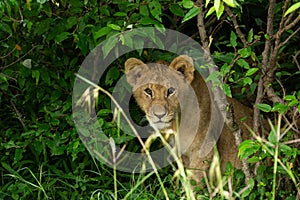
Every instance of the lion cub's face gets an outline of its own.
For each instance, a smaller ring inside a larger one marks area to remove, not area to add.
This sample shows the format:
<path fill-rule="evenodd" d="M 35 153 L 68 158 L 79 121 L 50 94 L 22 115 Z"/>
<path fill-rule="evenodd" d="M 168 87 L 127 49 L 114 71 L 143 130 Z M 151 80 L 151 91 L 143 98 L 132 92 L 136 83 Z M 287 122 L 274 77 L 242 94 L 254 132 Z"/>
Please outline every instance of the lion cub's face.
<path fill-rule="evenodd" d="M 158 129 L 162 129 L 170 127 L 175 119 L 175 115 L 179 110 L 179 104 L 178 99 L 184 96 L 184 94 L 194 77 L 194 68 L 192 59 L 188 56 L 182 55 L 174 59 L 169 66 L 158 63 L 154 63 L 147 65 L 140 60 L 135 58 L 128 59 L 125 63 L 125 70 L 127 81 L 133 88 L 133 93 L 136 100 L 141 109 L 144 111 L 147 117 Z"/>

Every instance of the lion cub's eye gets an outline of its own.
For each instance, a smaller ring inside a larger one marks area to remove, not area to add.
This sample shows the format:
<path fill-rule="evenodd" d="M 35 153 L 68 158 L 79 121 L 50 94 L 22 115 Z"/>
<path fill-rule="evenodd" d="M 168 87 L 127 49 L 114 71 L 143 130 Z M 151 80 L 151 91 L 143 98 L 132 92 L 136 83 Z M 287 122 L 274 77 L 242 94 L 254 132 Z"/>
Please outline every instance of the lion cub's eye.
<path fill-rule="evenodd" d="M 175 88 L 171 87 L 167 90 L 167 96 L 169 96 L 173 94 L 174 94 L 175 90 Z"/>
<path fill-rule="evenodd" d="M 148 88 L 147 88 L 144 90 L 146 94 L 152 96 L 152 90 Z"/>

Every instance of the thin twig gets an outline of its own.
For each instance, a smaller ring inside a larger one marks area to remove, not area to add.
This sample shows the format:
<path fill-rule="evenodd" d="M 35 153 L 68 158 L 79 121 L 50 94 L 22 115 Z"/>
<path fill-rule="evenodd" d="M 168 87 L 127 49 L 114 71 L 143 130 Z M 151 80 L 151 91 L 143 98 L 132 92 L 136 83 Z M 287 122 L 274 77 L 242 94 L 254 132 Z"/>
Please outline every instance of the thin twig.
<path fill-rule="evenodd" d="M 22 119 L 22 115 L 21 114 L 16 107 L 12 100 L 10 100 L 10 104 L 11 104 L 16 114 L 17 114 L 17 118 L 20 122 L 23 128 L 26 130 L 26 126 Z"/>
<path fill-rule="evenodd" d="M 294 140 L 287 141 L 285 142 L 281 142 L 284 144 L 288 145 L 289 144 L 300 143 L 300 139 L 296 139 Z"/>
<path fill-rule="evenodd" d="M 291 29 L 296 26 L 296 25 L 300 20 L 300 15 L 298 15 L 298 17 L 294 19 L 291 23 L 286 26 L 283 27 L 283 29 L 281 29 L 281 31 L 276 34 L 281 34 L 286 31 Z"/>
<path fill-rule="evenodd" d="M 294 37 L 294 36 L 300 29 L 300 25 L 287 39 L 279 44 L 279 48 L 280 48 L 284 45 L 293 37 Z"/>
<path fill-rule="evenodd" d="M 18 59 L 11 63 L 7 65 L 0 68 L 1 69 L 5 69 L 17 63 L 25 57 L 34 50 L 37 46 L 32 47 L 31 49 Z"/>
<path fill-rule="evenodd" d="M 5 55 L 1 57 L 0 58 L 1 59 L 3 59 L 7 57 L 13 53 L 16 49 L 16 45 L 12 50 Z"/>
<path fill-rule="evenodd" d="M 296 56 L 292 56 L 294 61 L 296 64 L 299 70 L 300 70 L 300 66 L 298 61 L 297 58 L 300 54 L 300 50 L 294 55 Z"/>
<path fill-rule="evenodd" d="M 0 42 L 3 42 L 7 40 L 11 37 L 13 36 L 11 35 L 9 35 L 9 36 L 5 38 L 2 40 L 0 40 Z"/>

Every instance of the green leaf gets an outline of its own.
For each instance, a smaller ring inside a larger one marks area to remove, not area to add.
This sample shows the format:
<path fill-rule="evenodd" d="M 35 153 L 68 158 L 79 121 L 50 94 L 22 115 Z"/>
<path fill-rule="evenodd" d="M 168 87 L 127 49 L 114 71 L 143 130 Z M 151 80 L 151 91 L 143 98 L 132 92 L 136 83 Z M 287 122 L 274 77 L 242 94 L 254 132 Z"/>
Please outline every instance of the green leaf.
<path fill-rule="evenodd" d="M 239 149 L 238 156 L 241 158 L 239 159 L 244 159 L 254 154 L 260 149 L 260 145 L 254 141 L 252 140 L 246 140 L 244 141 L 240 144 Z"/>
<path fill-rule="evenodd" d="M 104 57 L 106 57 L 115 46 L 118 42 L 118 38 L 115 36 L 111 36 L 105 43 L 102 47 L 102 49 Z"/>
<path fill-rule="evenodd" d="M 64 144 L 55 143 L 57 142 L 52 140 L 47 140 L 46 142 L 47 146 L 51 149 L 51 154 L 52 156 L 56 156 L 64 154 L 64 151 L 66 148 Z"/>
<path fill-rule="evenodd" d="M 127 13 L 123 12 L 117 12 L 112 16 L 121 17 L 127 17 Z"/>
<path fill-rule="evenodd" d="M 126 44 L 125 43 L 125 39 L 123 34 L 120 34 L 119 36 L 119 40 L 120 40 L 122 45 Z"/>
<path fill-rule="evenodd" d="M 254 61 L 256 61 L 256 57 L 257 59 L 255 52 L 252 52 L 251 55 L 251 59 Z"/>
<path fill-rule="evenodd" d="M 155 20 L 150 18 L 151 17 L 143 17 L 139 22 L 140 24 L 145 25 L 155 25 L 159 24 L 159 22 Z"/>
<path fill-rule="evenodd" d="M 0 30 L 1 30 L 10 34 L 11 35 L 12 35 L 12 31 L 10 26 L 2 22 L 0 24 Z"/>
<path fill-rule="evenodd" d="M 216 13 L 217 19 L 221 19 L 220 18 L 222 15 L 224 11 L 224 6 L 222 1 L 220 5 L 218 12 L 217 10 Z"/>
<path fill-rule="evenodd" d="M 184 17 L 182 21 L 182 23 L 183 23 L 198 15 L 200 11 L 200 8 L 199 7 L 195 7 L 191 9 L 190 9 L 186 15 Z"/>
<path fill-rule="evenodd" d="M 268 141 L 273 144 L 276 144 L 277 139 L 276 138 L 276 130 L 271 130 L 268 136 Z"/>
<path fill-rule="evenodd" d="M 247 42 L 250 43 L 253 41 L 253 29 L 252 27 L 248 34 L 247 38 Z"/>
<path fill-rule="evenodd" d="M 161 3 L 160 5 L 159 1 L 151 1 L 148 6 L 149 6 L 150 12 L 152 16 L 160 22 L 162 22 L 161 15 L 162 17 L 162 12 Z"/>
<path fill-rule="evenodd" d="M 268 40 L 270 39 L 270 36 L 268 34 L 264 34 L 265 39 Z"/>
<path fill-rule="evenodd" d="M 104 27 L 102 28 L 96 32 L 93 32 L 93 36 L 94 40 L 95 40 L 103 36 L 108 34 L 112 29 L 109 27 Z"/>
<path fill-rule="evenodd" d="M 297 100 L 295 96 L 293 95 L 287 95 L 282 99 L 288 101 L 292 101 Z"/>
<path fill-rule="evenodd" d="M 113 24 L 108 24 L 107 27 L 109 27 L 114 30 L 119 31 L 121 30 L 121 27 L 119 25 Z"/>
<path fill-rule="evenodd" d="M 14 162 L 14 164 L 20 161 L 23 157 L 23 153 L 22 149 L 17 148 L 16 150 L 15 148 Z"/>
<path fill-rule="evenodd" d="M 246 69 L 250 69 L 250 67 L 248 63 L 243 59 L 239 59 L 237 62 L 238 65 Z"/>
<path fill-rule="evenodd" d="M 20 89 L 22 89 L 24 87 L 26 79 L 22 78 L 19 77 L 18 80 L 18 84 Z M 0 88 L 3 89 L 2 86 L 3 85 L 2 83 Z M 1 76 L 0 78 L 0 84 L 1 82 Z"/>
<path fill-rule="evenodd" d="M 255 183 L 254 179 L 252 178 L 250 178 L 247 184 L 248 187 L 249 188 L 244 191 L 243 192 L 241 196 L 243 198 L 247 197 L 251 192 L 253 190 Z"/>
<path fill-rule="evenodd" d="M 273 106 L 272 111 L 275 112 L 279 112 L 281 114 L 285 113 L 289 108 L 288 106 L 280 103 L 277 103 L 277 104 Z"/>
<path fill-rule="evenodd" d="M 80 49 L 83 54 L 86 55 L 88 51 L 88 39 L 87 35 L 82 33 L 81 35 L 81 32 L 78 36 L 78 41 L 76 46 Z"/>
<path fill-rule="evenodd" d="M 32 73 L 32 78 L 35 78 L 36 81 L 36 85 L 38 85 L 39 80 L 40 76 L 40 72 L 37 70 L 33 70 Z"/>
<path fill-rule="evenodd" d="M 5 169 L 11 174 L 19 176 L 17 172 L 13 169 L 12 170 L 11 166 L 4 162 L 1 162 L 3 168 Z"/>
<path fill-rule="evenodd" d="M 260 68 L 250 68 L 246 73 L 245 77 L 246 76 L 250 76 L 257 72 L 259 69 Z"/>
<path fill-rule="evenodd" d="M 230 44 L 232 47 L 236 47 L 237 45 L 237 41 L 236 43 L 237 38 L 236 34 L 232 31 L 231 30 L 230 39 Z"/>
<path fill-rule="evenodd" d="M 246 88 L 244 86 L 241 90 L 241 94 L 244 94 L 246 90 Z"/>
<path fill-rule="evenodd" d="M 111 85 L 115 80 L 119 79 L 120 72 L 119 71 L 116 67 L 111 67 L 108 71 L 106 76 L 105 83 L 107 85 Z"/>
<path fill-rule="evenodd" d="M 222 77 L 224 77 L 228 74 L 230 70 L 230 66 L 226 63 L 223 63 L 225 64 L 221 67 L 220 72 Z"/>
<path fill-rule="evenodd" d="M 212 6 L 209 10 L 205 16 L 205 18 L 206 18 L 211 15 L 211 14 L 215 12 L 215 8 Z"/>
<path fill-rule="evenodd" d="M 266 104 L 256 104 L 256 107 L 260 110 L 264 112 L 269 112 L 273 109 L 272 108 L 270 105 Z"/>
<path fill-rule="evenodd" d="M 260 161 L 260 158 L 256 156 L 254 156 L 248 159 L 247 160 L 248 163 L 255 163 Z"/>
<path fill-rule="evenodd" d="M 297 99 L 290 101 L 288 104 L 289 107 L 297 105 L 299 103 Z"/>
<path fill-rule="evenodd" d="M 51 91 L 51 97 L 50 98 L 52 102 L 54 102 L 58 100 L 60 100 L 58 99 L 62 96 L 62 92 L 59 90 L 55 90 Z"/>
<path fill-rule="evenodd" d="M 44 149 L 44 145 L 43 142 L 42 142 L 38 140 L 34 140 L 32 144 L 32 145 L 34 149 L 34 151 L 38 153 L 38 155 L 41 154 L 42 150 Z"/>
<path fill-rule="evenodd" d="M 231 89 L 229 85 L 228 84 L 224 84 L 224 92 L 228 97 L 232 97 Z"/>
<path fill-rule="evenodd" d="M 128 142 L 134 139 L 136 137 L 129 135 L 123 135 L 121 137 L 115 138 L 114 137 L 115 142 L 117 145 L 124 144 L 126 142 Z"/>
<path fill-rule="evenodd" d="M 67 21 L 67 25 L 66 23 L 67 29 L 73 28 L 72 27 L 77 24 L 78 20 L 76 17 L 72 16 L 68 18 Z"/>
<path fill-rule="evenodd" d="M 56 43 L 59 43 L 63 41 L 69 37 L 70 33 L 66 32 L 61 32 L 63 33 L 58 34 L 55 38 Z"/>
<path fill-rule="evenodd" d="M 293 12 L 299 8 L 300 8 L 300 2 L 294 4 L 289 8 L 287 8 L 289 9 L 285 12 L 284 17 L 289 14 Z"/>
<path fill-rule="evenodd" d="M 130 34 L 131 33 L 133 32 L 126 32 L 128 33 L 124 34 L 124 41 L 123 45 L 125 45 L 131 48 L 133 48 L 133 38 L 135 37 Z"/>
<path fill-rule="evenodd" d="M 184 16 L 184 12 L 181 7 L 177 4 L 172 4 L 170 7 L 170 11 L 174 14 L 178 16 L 183 17 Z"/>
<path fill-rule="evenodd" d="M 139 51 L 139 54 L 141 54 L 143 50 L 144 46 L 144 40 L 140 38 L 136 38 L 134 41 L 133 45 L 135 46 L 133 47 Z"/>
<path fill-rule="evenodd" d="M 111 114 L 113 112 L 109 109 L 102 109 L 98 111 L 97 116 L 100 117 L 105 117 Z"/>
<path fill-rule="evenodd" d="M 245 48 L 238 50 L 238 52 L 241 56 L 242 58 L 246 58 L 250 56 L 252 52 L 251 47 L 246 47 L 248 48 Z"/>
<path fill-rule="evenodd" d="M 36 35 L 41 35 L 47 32 L 50 28 L 52 23 L 53 23 L 53 19 L 52 18 L 48 18 L 48 19 L 43 20 L 37 23 L 36 24 L 33 34 Z"/>
<path fill-rule="evenodd" d="M 99 10 L 100 8 L 100 13 L 105 16 L 110 16 L 110 8 L 109 10 L 108 6 L 100 6 Z"/>
<path fill-rule="evenodd" d="M 245 77 L 243 80 L 244 87 L 246 85 L 251 85 L 252 81 L 253 82 L 251 78 L 249 77 Z"/>
<path fill-rule="evenodd" d="M 190 0 L 183 0 L 182 3 L 183 7 L 187 9 L 191 9 L 194 5 L 194 2 Z"/>
<path fill-rule="evenodd" d="M 218 82 L 220 77 L 220 72 L 218 71 L 214 71 L 213 73 L 209 74 L 209 75 L 206 79 L 205 81 L 208 82 L 208 81 L 212 81 L 214 84 L 214 82 Z"/>
<path fill-rule="evenodd" d="M 218 12 L 220 11 L 221 0 L 214 0 L 214 7 L 217 13 Z"/>
<path fill-rule="evenodd" d="M 235 5 L 234 0 L 223 0 L 223 2 L 227 4 L 227 5 L 231 7 L 235 7 Z"/>
<path fill-rule="evenodd" d="M 292 148 L 285 144 L 280 144 L 279 146 L 279 150 L 285 154 L 286 155 L 291 155 L 292 151 L 293 152 Z"/>
<path fill-rule="evenodd" d="M 240 118 L 240 122 L 244 122 L 248 119 L 247 116 L 243 116 L 245 117 Z"/>
<path fill-rule="evenodd" d="M 250 93 L 253 94 L 255 93 L 253 92 L 255 92 L 257 87 L 257 83 L 254 83 L 250 85 Z"/>
<path fill-rule="evenodd" d="M 207 7 L 210 1 L 211 0 L 205 0 L 205 7 Z"/>
<path fill-rule="evenodd" d="M 226 170 L 225 175 L 226 173 L 227 172 L 232 172 L 233 173 L 235 169 L 234 168 L 231 162 L 227 162 L 226 165 L 225 170 L 226 168 L 225 172 Z"/>
<path fill-rule="evenodd" d="M 7 77 L 2 73 L 0 75 L 0 84 L 4 83 L 8 83 Z M 20 78 L 18 79 L 24 80 L 24 78 Z"/>
<path fill-rule="evenodd" d="M 54 118 L 51 119 L 51 123 L 53 126 L 57 126 L 61 123 L 60 122 L 58 119 Z"/>
<path fill-rule="evenodd" d="M 149 14 L 148 7 L 145 5 L 141 5 L 139 9 L 140 9 L 140 15 L 144 16 L 148 16 L 149 18 Z"/>

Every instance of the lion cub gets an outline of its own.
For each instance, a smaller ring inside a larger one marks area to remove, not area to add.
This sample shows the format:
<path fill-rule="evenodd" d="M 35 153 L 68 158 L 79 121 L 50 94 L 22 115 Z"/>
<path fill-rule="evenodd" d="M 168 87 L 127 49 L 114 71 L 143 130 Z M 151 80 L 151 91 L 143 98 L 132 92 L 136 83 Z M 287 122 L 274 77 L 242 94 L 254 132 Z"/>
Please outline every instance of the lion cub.
<path fill-rule="evenodd" d="M 229 160 L 235 167 L 239 168 L 241 164 L 237 156 L 238 150 L 233 135 L 225 125 L 221 124 L 219 118 L 214 113 L 215 108 L 211 101 L 210 94 L 207 85 L 199 73 L 195 73 L 195 70 L 192 58 L 185 55 L 180 55 L 174 59 L 168 67 L 160 63 L 156 63 L 147 65 L 140 60 L 135 58 L 129 58 L 125 63 L 125 71 L 127 82 L 133 87 L 133 94 L 139 106 L 145 113 L 147 117 L 158 130 L 171 129 L 178 133 L 181 151 L 185 168 L 192 172 L 192 178 L 199 182 L 203 177 L 203 172 L 208 170 L 214 153 L 213 146 L 217 141 L 217 146 L 220 153 L 222 169 L 224 170 L 226 164 Z M 243 117 L 247 117 L 247 122 L 252 122 L 252 114 L 251 110 L 233 99 L 228 99 L 233 105 L 237 121 Z M 179 127 L 176 123 L 176 116 L 179 116 Z M 241 126 L 243 132 L 246 133 L 246 129 Z M 221 131 L 221 137 L 218 136 Z"/>

